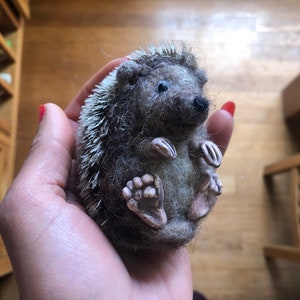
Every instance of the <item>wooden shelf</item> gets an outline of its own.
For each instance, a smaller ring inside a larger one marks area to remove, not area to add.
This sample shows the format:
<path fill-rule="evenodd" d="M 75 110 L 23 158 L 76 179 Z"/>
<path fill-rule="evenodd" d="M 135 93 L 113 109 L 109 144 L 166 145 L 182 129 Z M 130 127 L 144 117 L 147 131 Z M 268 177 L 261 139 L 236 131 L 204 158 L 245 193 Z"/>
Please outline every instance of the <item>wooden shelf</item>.
<path fill-rule="evenodd" d="M 3 243 L 1 239 L 0 240 L 0 277 L 5 275 L 11 273 L 12 270 L 11 265 L 7 257 L 6 251 Z"/>
<path fill-rule="evenodd" d="M 6 40 L 0 32 L 0 63 L 11 62 L 15 62 L 16 58 L 14 51 L 7 45 Z"/>
<path fill-rule="evenodd" d="M 30 13 L 29 4 L 29 0 L 12 0 L 14 4 L 18 9 L 18 10 L 22 12 L 23 16 L 28 20 L 30 19 Z"/>
<path fill-rule="evenodd" d="M 1 78 L 0 79 L 0 104 L 3 100 L 4 101 L 8 98 L 13 96 L 14 94 L 12 87 Z"/>
<path fill-rule="evenodd" d="M 17 129 L 21 70 L 22 52 L 25 18 L 29 17 L 29 0 L 0 0 L 0 90 L 0 201 L 2 200 L 14 176 L 15 166 Z M 11 272 L 12 268 L 3 243 L 0 236 L 0 277 Z M 13 47 L 12 49 L 8 43 L 10 40 Z"/>
<path fill-rule="evenodd" d="M 20 22 L 12 11 L 9 6 L 5 0 L 0 0 L 0 31 L 5 34 L 16 30 L 19 28 Z"/>
<path fill-rule="evenodd" d="M 0 133 L 2 133 L 7 136 L 10 136 L 11 126 L 10 124 L 5 121 L 0 119 Z"/>

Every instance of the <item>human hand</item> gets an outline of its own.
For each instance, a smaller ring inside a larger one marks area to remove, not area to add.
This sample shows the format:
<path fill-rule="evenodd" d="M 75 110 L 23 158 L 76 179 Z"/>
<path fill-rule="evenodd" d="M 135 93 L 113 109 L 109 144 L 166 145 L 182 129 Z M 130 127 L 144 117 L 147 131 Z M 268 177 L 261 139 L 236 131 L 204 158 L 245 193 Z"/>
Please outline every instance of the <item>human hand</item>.
<path fill-rule="evenodd" d="M 0 206 L 0 230 L 12 263 L 21 298 L 26 299 L 153 299 L 192 299 L 192 283 L 190 263 L 187 250 L 183 247 L 177 251 L 153 257 L 149 260 L 130 253 L 125 253 L 115 249 L 93 220 L 87 215 L 78 203 L 73 176 L 75 144 L 75 138 L 77 127 L 76 123 L 84 100 L 96 83 L 101 80 L 115 67 L 124 60 L 120 59 L 108 64 L 87 83 L 64 112 L 54 104 L 44 105 L 45 113 L 41 121 L 29 155 Z M 233 126 L 232 116 L 224 109 L 216 112 L 209 118 L 208 129 L 214 140 L 224 152 L 229 142 Z"/>

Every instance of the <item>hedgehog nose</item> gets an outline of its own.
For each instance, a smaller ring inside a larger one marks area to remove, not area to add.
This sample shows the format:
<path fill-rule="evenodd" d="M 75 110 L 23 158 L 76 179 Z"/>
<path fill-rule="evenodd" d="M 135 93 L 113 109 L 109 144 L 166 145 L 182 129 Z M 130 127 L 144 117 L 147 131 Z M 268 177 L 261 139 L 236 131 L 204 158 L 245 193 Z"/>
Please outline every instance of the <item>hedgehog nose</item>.
<path fill-rule="evenodd" d="M 208 113 L 209 103 L 207 99 L 206 98 L 197 96 L 198 97 L 195 97 L 193 102 L 194 108 L 195 108 L 197 112 L 206 113 Z"/>

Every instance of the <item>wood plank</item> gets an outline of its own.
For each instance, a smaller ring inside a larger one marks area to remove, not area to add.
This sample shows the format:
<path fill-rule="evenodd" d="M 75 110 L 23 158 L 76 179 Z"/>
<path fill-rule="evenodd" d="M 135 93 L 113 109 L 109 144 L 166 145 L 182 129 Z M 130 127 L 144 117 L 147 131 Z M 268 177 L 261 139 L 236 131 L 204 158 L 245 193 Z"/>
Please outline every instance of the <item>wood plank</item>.
<path fill-rule="evenodd" d="M 300 263 L 300 249 L 295 247 L 285 246 L 265 246 L 264 249 L 264 254 L 268 257 L 278 258 L 282 259 L 291 260 L 295 262 Z"/>
<path fill-rule="evenodd" d="M 299 180 L 299 171 L 297 167 L 291 170 L 291 176 L 290 180 L 291 180 L 290 184 L 291 202 L 291 212 L 292 228 L 293 232 L 294 246 L 299 248 L 300 250 L 300 228 L 298 220 L 299 202 L 299 184 L 298 186 Z"/>
<path fill-rule="evenodd" d="M 0 236 L 0 277 L 5 275 L 11 273 L 12 269 L 12 267 L 10 263 L 10 261 L 6 253 L 6 249 L 5 248 L 2 240 Z"/>
<path fill-rule="evenodd" d="M 0 46 L 3 52 L 3 55 L 1 52 L 0 62 L 2 63 L 7 61 L 10 62 L 14 62 L 16 58 L 14 53 L 12 49 L 8 46 L 5 39 L 1 33 L 0 34 Z"/>
<path fill-rule="evenodd" d="M 295 118 L 299 119 L 300 117 L 300 73 L 282 92 L 284 113 L 286 118 L 289 119 Z"/>
<path fill-rule="evenodd" d="M 19 22 L 15 15 L 13 14 L 5 0 L 0 0 L 0 16 L 1 14 L 0 23 L 0 29 L 2 33 L 8 33 L 17 29 L 18 29 L 19 25 Z"/>
<path fill-rule="evenodd" d="M 14 92 L 11 86 L 6 81 L 1 78 L 0 79 L 0 103 L 8 98 L 13 96 L 14 94 Z"/>
<path fill-rule="evenodd" d="M 0 119 L 0 133 L 4 134 L 5 136 L 9 137 L 11 133 L 11 125 L 5 121 Z"/>
<path fill-rule="evenodd" d="M 14 91 L 12 99 L 13 103 L 11 111 L 11 144 L 9 161 L 11 167 L 10 171 L 8 175 L 11 181 L 13 179 L 15 172 L 15 164 L 17 149 L 16 150 L 17 144 L 18 117 L 19 111 L 20 94 L 21 82 L 21 73 L 23 57 L 23 42 L 25 26 L 24 18 L 20 20 L 20 25 L 19 29 L 15 34 L 16 43 L 17 47 L 15 53 L 16 57 L 16 61 L 14 65 L 14 70 L 12 86 Z"/>
<path fill-rule="evenodd" d="M 280 173 L 283 172 L 285 172 L 292 168 L 296 166 L 300 166 L 300 154 L 296 154 L 287 158 L 266 166 L 264 168 L 264 176 L 267 176 Z"/>
<path fill-rule="evenodd" d="M 23 15 L 26 19 L 27 20 L 31 19 L 30 18 L 30 0 L 13 0 L 13 2 L 18 9 Z"/>

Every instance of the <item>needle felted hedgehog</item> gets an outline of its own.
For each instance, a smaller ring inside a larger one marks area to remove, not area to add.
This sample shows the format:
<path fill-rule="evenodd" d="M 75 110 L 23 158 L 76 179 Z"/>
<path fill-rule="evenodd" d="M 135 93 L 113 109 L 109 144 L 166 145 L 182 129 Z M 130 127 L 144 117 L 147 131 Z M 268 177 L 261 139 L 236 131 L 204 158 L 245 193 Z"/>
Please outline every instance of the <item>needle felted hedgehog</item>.
<path fill-rule="evenodd" d="M 136 251 L 161 251 L 175 249 L 187 243 L 194 237 L 200 220 L 211 210 L 222 190 L 222 185 L 215 171 L 221 165 L 222 155 L 218 147 L 208 139 L 205 124 L 209 111 L 210 102 L 204 97 L 202 88 L 207 80 L 204 71 L 199 69 L 194 55 L 184 45 L 179 48 L 170 45 L 133 52 L 129 61 L 125 61 L 96 86 L 93 92 L 87 99 L 80 115 L 77 151 L 78 165 L 79 189 L 83 204 L 87 212 L 101 228 L 114 245 Z"/>

